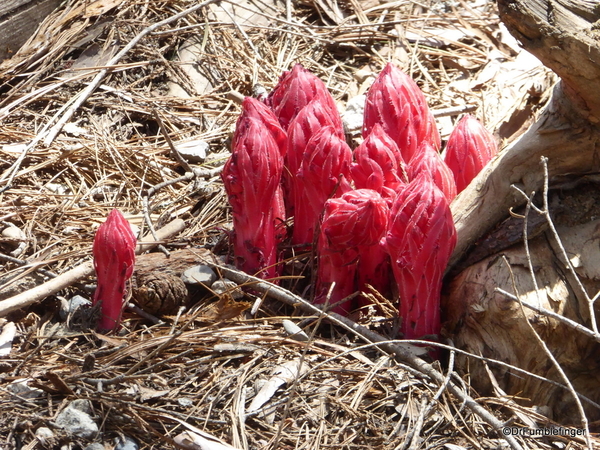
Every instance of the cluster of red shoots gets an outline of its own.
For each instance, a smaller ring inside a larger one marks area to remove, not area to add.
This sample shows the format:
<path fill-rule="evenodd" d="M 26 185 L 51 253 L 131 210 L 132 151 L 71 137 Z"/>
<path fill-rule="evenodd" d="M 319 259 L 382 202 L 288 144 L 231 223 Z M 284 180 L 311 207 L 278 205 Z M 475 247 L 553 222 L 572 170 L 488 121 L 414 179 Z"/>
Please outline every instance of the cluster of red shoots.
<path fill-rule="evenodd" d="M 490 134 L 472 116 L 463 117 L 448 140 L 444 160 L 440 155 L 440 136 L 424 95 L 412 79 L 392 64 L 387 64 L 368 92 L 364 112 L 363 141 L 353 152 L 346 142 L 342 122 L 334 100 L 321 80 L 299 65 L 282 75 L 278 84 L 264 102 L 248 97 L 244 100 L 232 143 L 232 155 L 225 165 L 222 176 L 232 209 L 234 231 L 232 235 L 236 266 L 244 271 L 266 278 L 276 278 L 281 270 L 279 245 L 286 237 L 285 219 L 294 216 L 291 242 L 295 247 L 310 246 L 315 241 L 318 260 L 315 303 L 326 303 L 335 312 L 346 314 L 365 304 L 367 297 L 350 295 L 370 285 L 386 296 L 390 294 L 391 273 L 397 285 L 404 337 L 413 339 L 440 332 L 439 300 L 443 273 L 457 240 L 449 204 L 496 153 L 496 144 Z"/>

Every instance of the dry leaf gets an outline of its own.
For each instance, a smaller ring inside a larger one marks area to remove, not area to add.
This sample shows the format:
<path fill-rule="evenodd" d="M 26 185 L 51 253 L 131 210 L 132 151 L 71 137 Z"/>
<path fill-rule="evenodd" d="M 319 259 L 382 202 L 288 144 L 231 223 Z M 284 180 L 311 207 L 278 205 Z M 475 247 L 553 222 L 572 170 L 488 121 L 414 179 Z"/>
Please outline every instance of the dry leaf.
<path fill-rule="evenodd" d="M 275 393 L 280 386 L 291 383 L 298 377 L 306 373 L 309 369 L 308 365 L 300 361 L 300 359 L 295 359 L 275 368 L 272 376 L 262 387 L 249 406 L 247 412 L 250 413 L 259 409 L 272 398 Z"/>

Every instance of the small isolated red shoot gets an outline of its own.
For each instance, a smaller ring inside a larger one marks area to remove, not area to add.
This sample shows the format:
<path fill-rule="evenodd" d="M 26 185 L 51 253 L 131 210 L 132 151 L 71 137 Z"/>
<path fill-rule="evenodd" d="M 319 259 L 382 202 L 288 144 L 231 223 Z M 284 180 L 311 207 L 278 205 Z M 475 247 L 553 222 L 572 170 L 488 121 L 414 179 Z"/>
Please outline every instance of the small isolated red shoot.
<path fill-rule="evenodd" d="M 383 129 L 397 144 L 403 156 L 405 162 L 409 162 L 423 142 L 428 142 L 435 150 L 440 148 L 440 138 L 435 121 L 429 109 L 424 95 L 418 86 L 408 75 L 391 63 L 388 63 L 368 91 L 364 110 L 363 137 L 366 138 L 372 131 L 375 124 L 379 123 Z"/>
<path fill-rule="evenodd" d="M 99 228 L 96 233 L 93 246 L 94 265 L 97 276 L 97 286 L 93 300 L 94 305 L 101 303 L 101 318 L 98 324 L 98 329 L 108 331 L 117 329 L 121 322 L 126 281 L 131 277 L 134 268 L 135 258 L 136 239 L 128 222 L 117 209 L 113 209 L 106 220 Z"/>
<path fill-rule="evenodd" d="M 465 189 L 486 164 L 497 154 L 498 149 L 496 140 L 492 134 L 474 117 L 467 114 L 459 121 L 449 137 L 445 152 L 445 162 L 453 173 L 458 194 Z"/>
<path fill-rule="evenodd" d="M 436 185 L 445 195 L 449 203 L 456 197 L 457 191 L 452 171 L 445 163 L 437 151 L 425 142 L 419 149 L 409 164 L 407 168 L 409 180 L 415 179 L 419 174 L 424 173 L 431 177 Z"/>
<path fill-rule="evenodd" d="M 393 274 L 397 284 L 400 300 L 399 312 L 402 319 L 404 336 L 408 339 L 419 338 L 428 335 L 437 335 L 440 331 L 440 296 L 443 274 L 456 243 L 456 233 L 447 199 L 426 173 L 421 173 L 403 190 L 398 195 L 390 212 L 390 219 L 385 240 L 385 244 L 391 259 Z"/>

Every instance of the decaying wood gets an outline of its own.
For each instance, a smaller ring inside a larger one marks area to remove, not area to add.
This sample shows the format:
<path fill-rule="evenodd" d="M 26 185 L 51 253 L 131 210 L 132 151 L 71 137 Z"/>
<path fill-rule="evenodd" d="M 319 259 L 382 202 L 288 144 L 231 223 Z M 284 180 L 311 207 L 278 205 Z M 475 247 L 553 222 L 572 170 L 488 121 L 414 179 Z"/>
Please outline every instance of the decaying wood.
<path fill-rule="evenodd" d="M 574 287 L 547 236 L 543 235 L 529 242 L 539 290 L 535 290 L 528 268 L 526 255 L 522 247 L 517 246 L 490 257 L 466 269 L 450 283 L 448 295 L 443 303 L 448 314 L 446 326 L 456 346 L 475 354 L 502 361 L 554 380 L 560 381 L 540 347 L 536 345 L 526 321 L 531 323 L 558 360 L 577 391 L 595 402 L 600 404 L 600 346 L 595 339 L 542 314 L 522 309 L 518 303 L 496 291 L 497 287 L 535 305 L 554 312 L 585 326 L 590 327 L 590 318 L 586 307 L 575 299 Z M 515 374 L 506 368 L 491 368 L 499 386 L 509 394 L 517 394 L 529 404 L 549 409 L 549 416 L 555 420 L 577 422 L 578 415 L 572 397 L 568 391 L 540 380 Z M 577 225 L 559 226 L 558 230 L 569 255 L 577 256 L 577 271 L 589 292 L 597 292 L 600 288 L 599 254 L 600 220 Z M 468 367 L 474 386 L 484 392 L 492 391 L 492 383 L 483 364 L 458 356 L 459 367 Z M 599 407 L 583 402 L 588 420 L 598 420 L 600 415 Z"/>
<path fill-rule="evenodd" d="M 486 393 L 501 392 L 518 396 L 525 405 L 543 408 L 550 418 L 587 429 L 589 423 L 600 419 L 600 346 L 596 329 L 599 309 L 590 300 L 600 289 L 600 231 L 598 184 L 582 182 L 571 191 L 562 188 L 549 192 L 552 219 L 538 237 L 529 236 L 529 253 L 521 245 L 496 249 L 497 253 L 477 262 L 481 249 L 472 247 L 473 243 L 485 244 L 481 237 L 504 220 L 515 207 L 526 202 L 529 195 L 566 178 L 583 180 L 584 175 L 600 172 L 600 31 L 600 8 L 597 2 L 561 0 L 497 0 L 502 20 L 517 40 L 562 79 L 554 88 L 552 99 L 538 120 L 521 138 L 500 154 L 452 204 L 458 235 L 458 244 L 451 261 L 451 274 L 463 271 L 449 279 L 442 305 L 447 319 L 445 331 L 457 347 L 477 355 L 502 361 L 559 383 L 566 379 L 571 386 L 570 390 L 537 378 L 520 376 L 506 368 L 488 366 L 472 359 L 457 357 L 457 366 L 469 373 L 474 387 Z M 522 242 L 524 223 L 519 227 L 497 227 L 498 234 L 491 234 L 491 240 L 509 234 Z M 589 329 L 588 334 L 561 323 L 560 315 Z M 521 306 L 515 298 L 558 315 L 553 317 Z M 543 156 L 547 158 L 547 173 L 540 163 Z M 566 259 L 559 243 L 564 243 Z M 498 288 L 514 297 L 503 295 Z"/>
<path fill-rule="evenodd" d="M 600 171 L 600 130 L 598 126 L 600 119 L 600 34 L 596 28 L 596 21 L 600 19 L 600 13 L 596 2 L 564 2 L 541 0 L 498 0 L 501 17 L 509 29 L 522 43 L 525 48 L 537 56 L 548 67 L 556 72 L 562 80 L 555 88 L 552 100 L 539 119 L 522 137 L 487 166 L 467 189 L 460 194 L 452 205 L 458 236 L 458 244 L 449 265 L 455 265 L 471 245 L 493 226 L 507 216 L 509 209 L 525 201 L 510 188 L 514 184 L 520 185 L 527 192 L 540 189 L 543 183 L 543 174 L 539 166 L 540 157 L 544 156 L 548 158 L 550 178 L 565 174 L 581 174 Z"/>
<path fill-rule="evenodd" d="M 0 3 L 0 61 L 5 58 L 8 58 L 18 50 L 20 46 L 29 39 L 43 19 L 61 3 L 61 0 L 5 0 Z"/>

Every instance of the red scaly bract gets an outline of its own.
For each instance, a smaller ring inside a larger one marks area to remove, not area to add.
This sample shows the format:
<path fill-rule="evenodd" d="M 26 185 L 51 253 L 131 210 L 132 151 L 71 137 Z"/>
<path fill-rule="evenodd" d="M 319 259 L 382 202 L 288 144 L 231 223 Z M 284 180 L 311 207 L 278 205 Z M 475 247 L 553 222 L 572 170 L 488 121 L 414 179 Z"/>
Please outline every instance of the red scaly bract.
<path fill-rule="evenodd" d="M 297 174 L 306 150 L 307 143 L 313 135 L 324 127 L 329 126 L 333 127 L 335 133 L 340 139 L 344 139 L 344 131 L 336 122 L 335 118 L 326 106 L 327 100 L 322 94 L 318 93 L 298 114 L 289 124 L 288 133 L 287 151 L 285 161 L 285 166 L 283 174 L 284 195 L 287 214 L 291 216 L 294 215 L 295 207 L 295 190 L 298 183 Z"/>
<path fill-rule="evenodd" d="M 383 130 L 377 122 L 369 135 L 354 151 L 354 162 L 351 167 L 352 178 L 357 189 L 372 189 L 379 193 L 391 203 L 395 197 L 397 191 L 407 183 L 407 175 L 405 169 L 405 163 L 396 144 Z"/>
<path fill-rule="evenodd" d="M 422 142 L 427 142 L 436 149 L 440 148 L 440 137 L 433 117 L 427 105 L 425 97 L 415 82 L 406 74 L 391 63 L 387 64 L 368 91 L 364 110 L 363 137 L 366 138 L 371 132 L 375 124 L 379 123 L 387 134 L 396 142 L 406 162 L 410 162 Z"/>
<path fill-rule="evenodd" d="M 409 164 L 407 169 L 409 181 L 415 179 L 421 172 L 429 175 L 437 186 L 445 195 L 449 203 L 456 197 L 457 191 L 453 175 L 451 170 L 445 163 L 437 151 L 432 148 L 426 141 L 419 149 Z"/>
<path fill-rule="evenodd" d="M 329 300 L 329 304 L 335 304 L 356 291 L 367 280 L 372 282 L 379 276 L 372 271 L 381 268 L 386 256 L 379 244 L 387 227 L 388 207 L 386 201 L 375 191 L 366 189 L 348 191 L 339 198 L 331 199 L 326 202 L 324 215 L 317 246 L 318 262 L 317 283 L 315 300 L 317 304 L 325 303 L 332 283 L 336 283 Z M 353 302 L 347 301 L 335 307 L 333 311 L 345 315 L 353 309 Z M 360 268 L 357 278 L 357 267 Z"/>
<path fill-rule="evenodd" d="M 277 85 L 267 98 L 266 103 L 274 112 L 283 128 L 287 130 L 290 123 L 298 114 L 311 100 L 317 96 L 322 98 L 322 105 L 331 116 L 334 126 L 339 129 L 343 128 L 340 116 L 333 98 L 322 81 L 300 64 L 296 64 L 291 71 L 287 71 L 282 74 Z"/>
<path fill-rule="evenodd" d="M 391 209 L 388 229 L 385 239 L 385 244 L 391 259 L 393 274 L 398 287 L 400 302 L 399 312 L 403 322 L 403 332 L 406 339 L 420 338 L 426 335 L 437 335 L 440 330 L 440 295 L 443 274 L 456 243 L 456 233 L 450 209 L 446 198 L 429 176 L 421 172 L 405 189 L 400 191 Z"/>
<path fill-rule="evenodd" d="M 283 165 L 283 157 L 271 131 L 265 126 L 264 122 L 256 118 L 246 118 L 242 129 L 236 132 L 236 138 L 231 157 L 225 164 L 222 175 L 223 182 L 232 208 L 234 253 L 237 267 L 245 272 L 265 277 L 276 276 L 277 248 L 278 237 L 276 233 L 274 212 L 281 212 L 281 198 L 277 198 Z"/>
<path fill-rule="evenodd" d="M 242 103 L 242 110 L 236 122 L 236 126 L 232 141 L 232 148 L 235 148 L 237 140 L 246 133 L 246 122 L 249 118 L 260 120 L 271 134 L 277 145 L 280 150 L 281 156 L 284 157 L 287 150 L 287 135 L 279 123 L 278 119 L 274 114 L 272 110 L 263 103 L 251 97 L 245 97 Z"/>
<path fill-rule="evenodd" d="M 297 174 L 297 181 L 295 193 L 295 204 L 294 229 L 292 243 L 297 244 L 308 244 L 313 242 L 315 228 L 323 211 L 325 203 L 329 198 L 339 197 L 350 190 L 350 166 L 352 158 L 352 151 L 343 139 L 339 137 L 334 127 L 326 126 L 311 137 L 307 144 L 305 153 Z"/>
<path fill-rule="evenodd" d="M 498 149 L 496 140 L 493 136 L 477 119 L 470 115 L 465 115 L 456 126 L 449 137 L 447 144 L 444 158 L 446 163 L 453 173 L 458 194 L 465 189 L 472 180 L 481 170 L 497 153 Z"/>
<path fill-rule="evenodd" d="M 94 238 L 93 249 L 94 265 L 97 276 L 97 286 L 93 300 L 94 305 L 101 301 L 101 311 L 102 315 L 98 324 L 98 330 L 113 330 L 120 327 L 126 281 L 131 277 L 134 268 L 135 258 L 136 239 L 128 222 L 117 209 L 113 209 L 104 223 L 99 227 Z"/>

